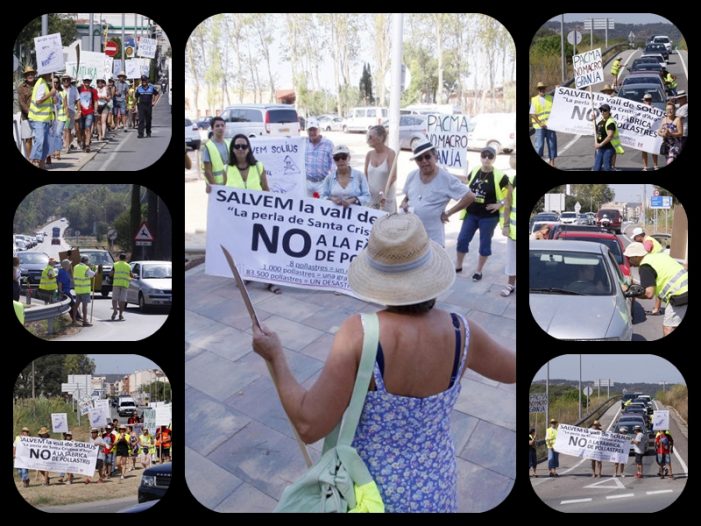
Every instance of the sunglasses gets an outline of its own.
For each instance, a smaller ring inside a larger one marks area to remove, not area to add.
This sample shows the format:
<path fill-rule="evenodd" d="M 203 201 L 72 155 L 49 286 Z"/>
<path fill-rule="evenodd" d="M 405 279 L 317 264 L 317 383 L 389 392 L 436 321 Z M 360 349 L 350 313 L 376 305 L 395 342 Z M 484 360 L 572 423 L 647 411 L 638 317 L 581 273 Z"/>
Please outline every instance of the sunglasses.
<path fill-rule="evenodd" d="M 416 157 L 414 160 L 417 162 L 420 162 L 426 160 L 428 160 L 432 158 L 432 155 L 429 153 Z"/>
<path fill-rule="evenodd" d="M 486 159 L 484 158 L 492 160 L 496 157 L 492 154 L 487 152 L 481 154 L 481 158 Z"/>
<path fill-rule="evenodd" d="M 345 160 L 347 160 L 348 156 L 347 154 L 341 154 L 333 156 L 334 161 Z"/>
<path fill-rule="evenodd" d="M 247 145 L 239 144 L 234 144 L 233 147 L 233 149 L 238 150 L 247 150 L 248 148 L 248 146 Z"/>

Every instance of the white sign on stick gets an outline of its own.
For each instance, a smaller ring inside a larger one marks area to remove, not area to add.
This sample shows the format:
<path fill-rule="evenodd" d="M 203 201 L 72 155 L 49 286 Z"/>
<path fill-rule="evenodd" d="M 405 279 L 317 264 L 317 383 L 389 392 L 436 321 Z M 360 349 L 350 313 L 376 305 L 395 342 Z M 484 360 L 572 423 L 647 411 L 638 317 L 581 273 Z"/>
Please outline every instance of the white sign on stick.
<path fill-rule="evenodd" d="M 653 412 L 653 430 L 666 430 L 670 429 L 670 419 L 669 410 L 657 410 Z"/>
<path fill-rule="evenodd" d="M 61 433 L 69 431 L 68 424 L 67 413 L 51 413 L 52 431 L 54 433 Z"/>
<path fill-rule="evenodd" d="M 256 159 L 263 164 L 271 192 L 284 194 L 301 198 L 306 196 L 305 151 L 307 140 L 303 137 L 254 137 L 250 138 L 252 152 Z"/>
<path fill-rule="evenodd" d="M 104 413 L 102 407 L 98 408 L 90 408 L 88 412 L 91 427 L 95 427 L 97 428 L 104 427 L 106 424 Z"/>
<path fill-rule="evenodd" d="M 125 60 L 126 67 L 125 65 L 125 72 L 128 79 L 136 79 L 141 76 L 140 67 L 140 62 L 136 59 Z"/>
<path fill-rule="evenodd" d="M 554 448 L 559 453 L 588 459 L 622 463 L 627 463 L 630 449 L 630 438 L 626 435 L 583 428 L 564 424 L 559 424 L 557 432 L 557 436 Z"/>
<path fill-rule="evenodd" d="M 576 87 L 580 88 L 599 83 L 604 81 L 604 76 L 602 56 L 600 47 L 580 54 L 573 55 L 573 67 Z"/>
<path fill-rule="evenodd" d="M 429 114 L 427 118 L 428 139 L 435 147 L 437 154 L 437 163 L 445 167 L 450 167 L 463 170 L 467 168 L 468 127 L 469 119 L 466 115 L 451 115 Z M 514 115 L 514 131 L 515 129 L 515 113 Z"/>
<path fill-rule="evenodd" d="M 155 58 L 157 40 L 145 37 L 141 37 L 138 42 L 137 55 L 140 57 L 145 57 L 151 59 Z"/>
<path fill-rule="evenodd" d="M 64 69 L 64 59 L 60 33 L 53 34 L 36 37 L 34 39 L 37 62 L 37 73 L 41 75 L 60 71 Z"/>

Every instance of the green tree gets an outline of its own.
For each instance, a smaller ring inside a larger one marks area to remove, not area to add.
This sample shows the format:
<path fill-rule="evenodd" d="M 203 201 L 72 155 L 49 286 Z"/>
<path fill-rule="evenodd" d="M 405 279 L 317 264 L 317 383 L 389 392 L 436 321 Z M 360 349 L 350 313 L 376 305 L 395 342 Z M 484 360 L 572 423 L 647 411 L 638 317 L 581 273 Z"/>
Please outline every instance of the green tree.
<path fill-rule="evenodd" d="M 41 35 L 41 17 L 37 17 L 29 22 L 20 32 L 16 40 L 16 47 L 23 50 L 21 61 L 26 64 L 31 62 L 34 65 L 36 65 L 34 38 Z M 71 17 L 75 15 L 71 13 L 61 13 L 59 14 L 48 14 L 48 34 L 60 33 L 62 43 L 65 47 L 75 41 L 77 36 L 77 31 L 73 20 Z M 31 50 L 26 56 L 24 50 Z M 33 55 L 30 61 L 28 54 Z"/>
<path fill-rule="evenodd" d="M 372 79 L 369 64 L 365 63 L 363 68 L 363 72 L 360 81 L 359 86 L 360 96 L 363 101 L 365 105 L 374 105 L 374 100 L 372 88 Z"/>
<path fill-rule="evenodd" d="M 92 375 L 95 371 L 96 366 L 94 361 L 85 354 L 65 354 L 64 369 L 64 375 L 87 374 Z"/>
<path fill-rule="evenodd" d="M 170 382 L 154 381 L 152 383 L 140 386 L 140 391 L 148 395 L 150 402 L 163 401 L 168 402 L 172 401 L 172 392 Z"/>
<path fill-rule="evenodd" d="M 28 364 L 18 375 L 13 394 L 15 398 L 31 398 L 33 393 L 32 386 L 34 387 L 34 392 L 35 396 L 51 397 L 58 397 L 62 396 L 61 389 L 61 383 L 66 382 L 65 365 L 65 355 L 57 354 L 51 354 L 39 358 Z"/>

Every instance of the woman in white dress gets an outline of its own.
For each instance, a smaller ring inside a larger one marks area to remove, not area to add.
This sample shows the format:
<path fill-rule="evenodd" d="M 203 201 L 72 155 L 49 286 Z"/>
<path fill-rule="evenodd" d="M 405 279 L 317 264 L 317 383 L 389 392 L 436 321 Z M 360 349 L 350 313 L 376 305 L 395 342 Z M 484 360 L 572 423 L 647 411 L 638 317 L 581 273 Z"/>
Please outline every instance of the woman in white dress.
<path fill-rule="evenodd" d="M 376 209 L 381 209 L 394 214 L 397 210 L 394 184 L 397 178 L 395 160 L 396 155 L 395 151 L 385 145 L 387 131 L 382 125 L 370 127 L 367 134 L 367 142 L 372 149 L 367 153 L 365 161 L 365 174 L 370 189 L 371 199 L 369 206 Z"/>

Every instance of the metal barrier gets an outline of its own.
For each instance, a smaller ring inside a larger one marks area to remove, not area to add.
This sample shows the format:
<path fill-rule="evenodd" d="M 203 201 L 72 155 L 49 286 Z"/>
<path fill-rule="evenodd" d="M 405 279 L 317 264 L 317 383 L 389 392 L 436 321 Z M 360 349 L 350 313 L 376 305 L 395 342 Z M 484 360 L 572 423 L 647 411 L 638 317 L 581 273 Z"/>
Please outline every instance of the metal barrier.
<path fill-rule="evenodd" d="M 57 302 L 39 306 L 33 306 L 30 308 L 24 310 L 25 323 L 46 320 L 48 321 L 47 334 L 51 335 L 54 331 L 53 324 L 54 319 L 70 311 L 71 307 L 71 300 L 64 294 L 60 295 L 63 299 Z M 31 295 L 29 299 L 31 302 Z"/>

